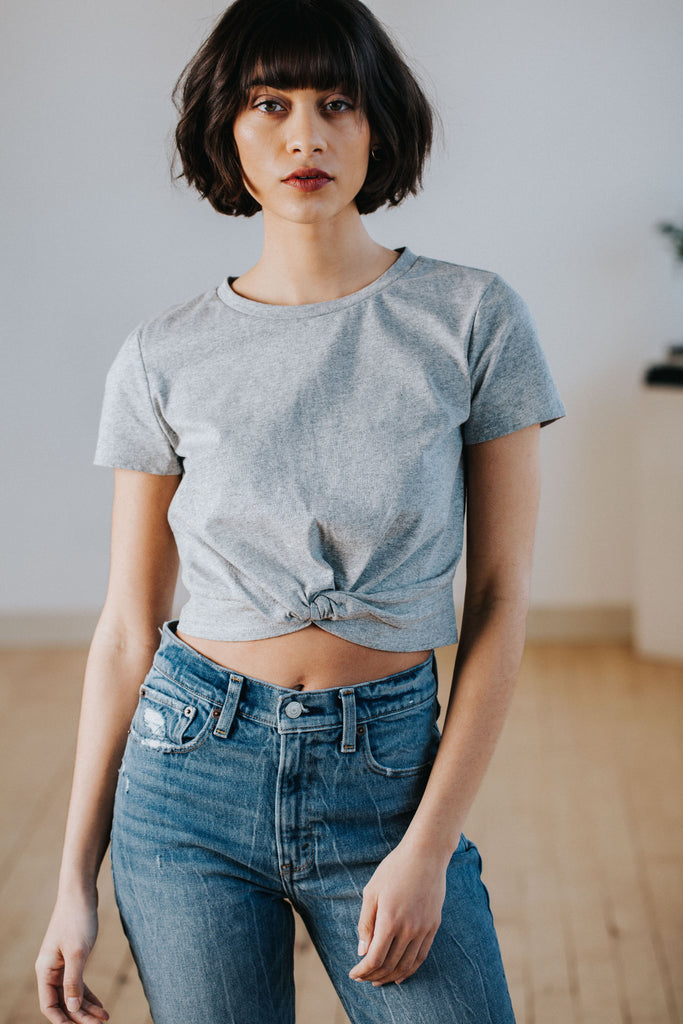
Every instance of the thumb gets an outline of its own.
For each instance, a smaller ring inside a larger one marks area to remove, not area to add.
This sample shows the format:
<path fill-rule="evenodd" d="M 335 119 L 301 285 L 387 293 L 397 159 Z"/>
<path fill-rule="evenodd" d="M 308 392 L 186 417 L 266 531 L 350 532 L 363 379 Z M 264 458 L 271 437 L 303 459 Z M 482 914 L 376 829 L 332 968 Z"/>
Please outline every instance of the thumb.
<path fill-rule="evenodd" d="M 84 993 L 83 974 L 86 956 L 83 952 L 79 951 L 65 957 L 63 989 L 66 1007 L 69 1012 L 77 1011 L 81 1006 Z"/>
<path fill-rule="evenodd" d="M 375 896 L 364 896 L 358 926 L 358 933 L 359 937 L 358 950 L 358 956 L 365 956 L 372 939 L 374 931 L 377 907 L 377 902 Z"/>

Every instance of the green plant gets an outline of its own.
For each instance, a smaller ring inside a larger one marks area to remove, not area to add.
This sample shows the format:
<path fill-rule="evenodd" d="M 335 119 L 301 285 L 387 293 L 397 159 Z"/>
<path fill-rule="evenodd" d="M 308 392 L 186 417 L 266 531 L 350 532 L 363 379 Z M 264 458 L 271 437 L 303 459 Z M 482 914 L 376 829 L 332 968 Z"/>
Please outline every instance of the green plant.
<path fill-rule="evenodd" d="M 663 222 L 658 225 L 659 230 L 664 234 L 670 237 L 673 245 L 677 260 L 683 262 L 683 227 L 669 222 Z"/>

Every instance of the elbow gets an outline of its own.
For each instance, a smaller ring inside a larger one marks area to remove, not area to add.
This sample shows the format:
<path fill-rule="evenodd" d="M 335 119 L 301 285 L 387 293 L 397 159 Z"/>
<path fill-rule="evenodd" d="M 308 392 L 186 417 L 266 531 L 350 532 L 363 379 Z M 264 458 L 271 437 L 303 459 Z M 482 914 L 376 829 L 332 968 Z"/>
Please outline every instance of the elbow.
<path fill-rule="evenodd" d="M 524 623 L 528 614 L 530 599 L 530 571 L 518 571 L 473 585 L 468 581 L 466 586 L 464 606 L 464 614 L 469 617 L 484 619 L 503 617 Z"/>
<path fill-rule="evenodd" d="M 108 650 L 112 655 L 125 658 L 151 658 L 160 643 L 160 628 L 157 621 L 151 617 L 132 619 L 127 615 L 118 615 L 105 605 L 94 632 L 92 645 Z"/>

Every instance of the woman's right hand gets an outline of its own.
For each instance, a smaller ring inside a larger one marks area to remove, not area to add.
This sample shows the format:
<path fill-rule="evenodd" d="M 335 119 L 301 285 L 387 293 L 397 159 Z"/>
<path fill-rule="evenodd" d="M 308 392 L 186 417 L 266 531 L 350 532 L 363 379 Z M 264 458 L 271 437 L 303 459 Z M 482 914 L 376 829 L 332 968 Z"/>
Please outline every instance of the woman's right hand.
<path fill-rule="evenodd" d="M 69 899 L 60 896 L 57 901 L 35 965 L 37 978 L 41 1012 L 53 1024 L 73 1022 L 77 1024 L 100 1024 L 110 1018 L 100 1001 L 84 984 L 83 975 L 85 964 L 93 948 L 97 934 L 97 896 L 80 896 Z"/>

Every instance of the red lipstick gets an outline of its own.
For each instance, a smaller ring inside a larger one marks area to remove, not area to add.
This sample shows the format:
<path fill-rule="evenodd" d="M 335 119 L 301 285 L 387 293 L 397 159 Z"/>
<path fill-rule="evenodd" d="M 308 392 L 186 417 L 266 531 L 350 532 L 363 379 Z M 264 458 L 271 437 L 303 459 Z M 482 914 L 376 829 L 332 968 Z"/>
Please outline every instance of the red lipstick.
<path fill-rule="evenodd" d="M 300 167 L 289 174 L 282 182 L 303 192 L 313 192 L 325 186 L 332 178 L 323 170 L 313 167 Z"/>

